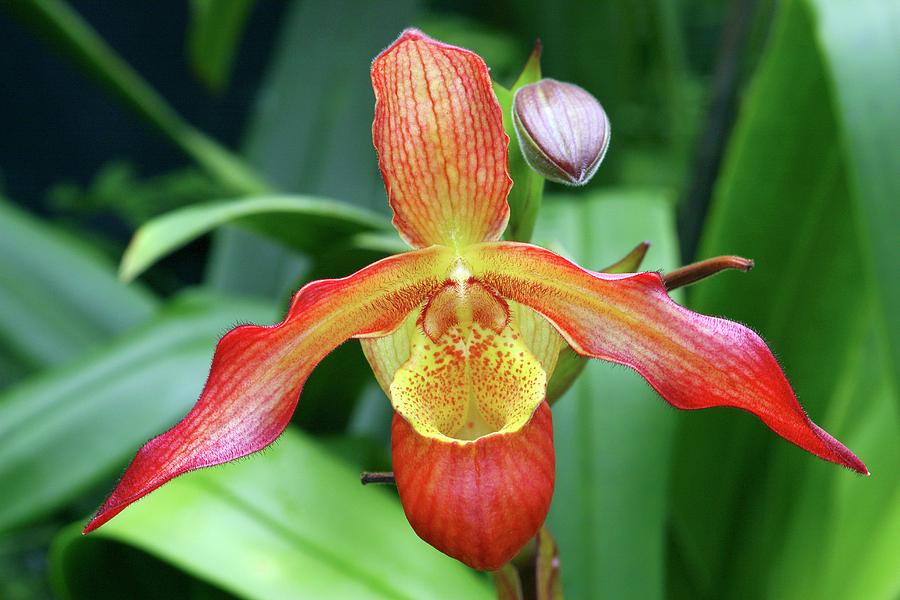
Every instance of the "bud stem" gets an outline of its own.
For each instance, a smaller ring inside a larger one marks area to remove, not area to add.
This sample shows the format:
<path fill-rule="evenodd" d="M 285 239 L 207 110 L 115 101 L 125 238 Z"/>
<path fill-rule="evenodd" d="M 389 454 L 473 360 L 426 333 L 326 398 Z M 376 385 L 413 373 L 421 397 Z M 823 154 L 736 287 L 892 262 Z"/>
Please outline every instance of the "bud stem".
<path fill-rule="evenodd" d="M 689 285 L 728 269 L 736 269 L 744 271 L 748 271 L 753 268 L 754 264 L 752 260 L 736 256 L 719 256 L 683 266 L 663 275 L 664 282 L 668 291 Z"/>
<path fill-rule="evenodd" d="M 360 476 L 361 485 L 378 484 L 382 484 L 395 485 L 395 478 L 393 472 L 362 472 Z"/>

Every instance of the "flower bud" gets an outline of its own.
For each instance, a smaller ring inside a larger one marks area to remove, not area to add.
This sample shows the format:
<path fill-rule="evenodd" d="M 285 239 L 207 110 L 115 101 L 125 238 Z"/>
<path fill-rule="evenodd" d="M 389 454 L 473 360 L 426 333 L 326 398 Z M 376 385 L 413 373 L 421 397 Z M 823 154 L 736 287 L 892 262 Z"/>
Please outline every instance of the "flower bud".
<path fill-rule="evenodd" d="M 610 124 L 604 109 L 594 97 L 579 86 L 550 79 L 544 79 L 539 82 L 522 87 L 516 93 L 513 106 L 513 120 L 522 153 L 531 168 L 549 180 L 569 185 L 583 185 L 589 181 L 596 171 L 604 156 L 610 141 Z"/>

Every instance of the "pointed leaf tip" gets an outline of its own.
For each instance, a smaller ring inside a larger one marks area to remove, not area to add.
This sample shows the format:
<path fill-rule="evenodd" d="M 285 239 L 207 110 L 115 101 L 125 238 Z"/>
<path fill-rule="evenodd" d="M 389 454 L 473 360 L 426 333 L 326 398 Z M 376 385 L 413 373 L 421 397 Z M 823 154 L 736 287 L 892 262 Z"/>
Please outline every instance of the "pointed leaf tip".
<path fill-rule="evenodd" d="M 630 273 L 638 271 L 651 245 L 651 241 L 643 241 L 630 251 L 628 254 L 618 261 L 600 270 L 601 273 L 615 274 Z"/>

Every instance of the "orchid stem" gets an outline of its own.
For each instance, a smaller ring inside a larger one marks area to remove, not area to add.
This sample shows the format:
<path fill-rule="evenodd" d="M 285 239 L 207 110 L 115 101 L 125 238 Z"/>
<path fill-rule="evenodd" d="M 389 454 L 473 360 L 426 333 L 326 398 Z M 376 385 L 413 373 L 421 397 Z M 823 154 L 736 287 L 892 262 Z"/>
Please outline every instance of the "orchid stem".
<path fill-rule="evenodd" d="M 744 271 L 748 271 L 753 268 L 754 264 L 752 260 L 736 256 L 719 256 L 683 266 L 663 275 L 664 282 L 668 291 L 689 285 L 728 269 L 736 269 Z"/>
<path fill-rule="evenodd" d="M 362 472 L 360 476 L 361 485 L 378 484 L 384 484 L 395 485 L 396 483 L 393 472 Z"/>

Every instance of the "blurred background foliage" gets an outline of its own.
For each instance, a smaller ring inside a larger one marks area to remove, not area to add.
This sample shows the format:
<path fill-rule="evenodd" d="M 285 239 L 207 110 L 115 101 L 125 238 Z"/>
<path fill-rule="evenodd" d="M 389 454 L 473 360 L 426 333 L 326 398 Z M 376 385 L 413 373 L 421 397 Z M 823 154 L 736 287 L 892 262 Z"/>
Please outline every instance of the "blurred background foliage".
<path fill-rule="evenodd" d="M 900 185 L 900 5 L 889 0 L 588 1 L 300 0 L 285 3 L 221 0 L 161 4 L 6 0 L 0 4 L 0 70 L 6 83 L 0 102 L 0 525 L 0 598 L 154 598 L 493 597 L 492 582 L 432 550 L 413 535 L 391 490 L 359 487 L 356 472 L 389 467 L 389 405 L 373 382 L 357 344 L 344 345 L 309 379 L 292 429 L 272 449 L 248 460 L 179 478 L 86 539 L 79 530 L 140 444 L 184 415 L 202 386 L 216 338 L 237 322 L 276 322 L 293 290 L 310 278 L 341 276 L 397 248 L 371 143 L 372 96 L 368 62 L 408 24 L 482 54 L 500 83 L 511 84 L 538 38 L 542 39 L 544 75 L 581 84 L 602 101 L 614 126 L 612 149 L 594 182 L 577 192 L 548 185 L 535 240 L 596 268 L 614 262 L 644 238 L 654 242 L 644 267 L 657 270 L 718 254 L 741 254 L 757 260 L 751 274 L 723 274 L 678 298 L 693 308 L 745 322 L 769 340 L 810 416 L 860 455 L 873 473 L 866 479 L 818 460 L 778 438 L 749 416 L 724 409 L 681 414 L 666 406 L 633 372 L 593 362 L 554 409 L 559 479 L 549 522 L 559 545 L 565 594 L 571 598 L 824 598 L 889 600 L 900 597 L 900 406 L 898 402 L 900 285 L 897 261 Z"/>

